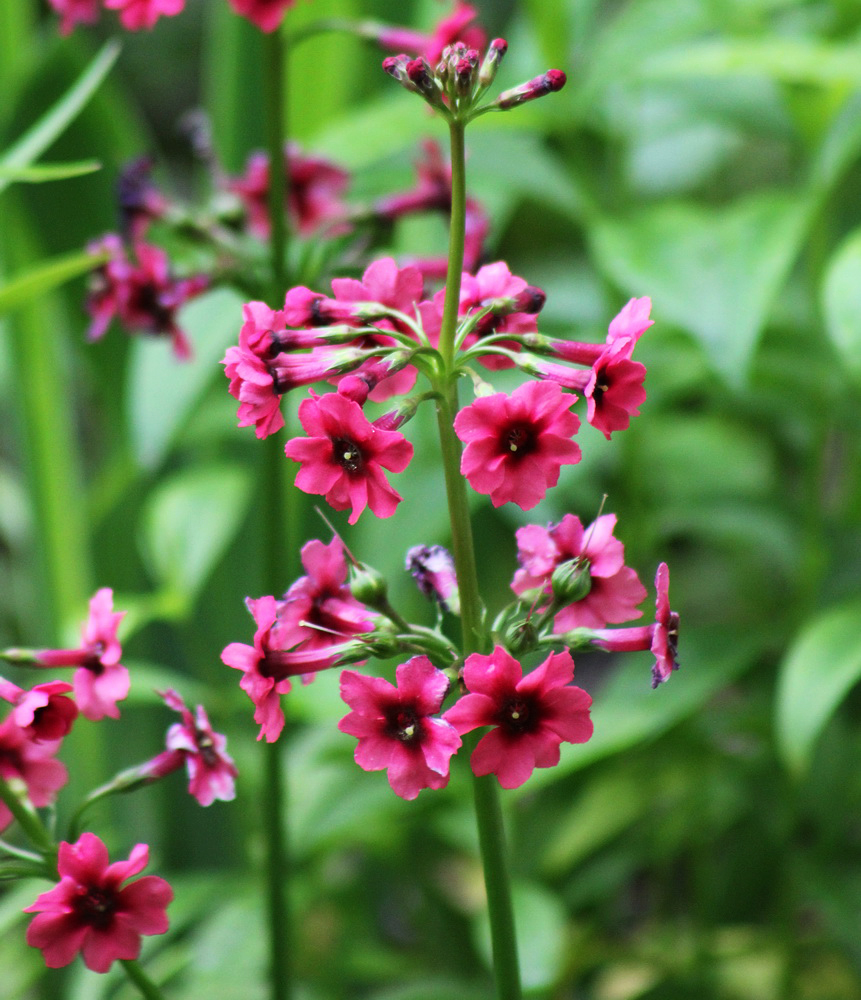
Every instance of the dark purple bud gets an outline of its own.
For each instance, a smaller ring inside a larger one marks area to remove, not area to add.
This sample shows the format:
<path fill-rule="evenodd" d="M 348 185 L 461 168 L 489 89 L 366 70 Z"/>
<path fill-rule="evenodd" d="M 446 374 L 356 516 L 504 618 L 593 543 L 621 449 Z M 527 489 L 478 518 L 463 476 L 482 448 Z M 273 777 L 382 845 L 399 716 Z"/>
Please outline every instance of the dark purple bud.
<path fill-rule="evenodd" d="M 428 597 L 437 601 L 442 609 L 458 615 L 460 609 L 458 589 L 453 558 L 446 548 L 438 545 L 432 546 L 419 545 L 412 548 L 406 554 L 406 568 L 412 575 L 421 591 Z"/>
<path fill-rule="evenodd" d="M 536 314 L 541 311 L 546 301 L 546 295 L 543 290 L 535 286 L 528 286 L 514 297 L 514 311 L 530 314 Z"/>

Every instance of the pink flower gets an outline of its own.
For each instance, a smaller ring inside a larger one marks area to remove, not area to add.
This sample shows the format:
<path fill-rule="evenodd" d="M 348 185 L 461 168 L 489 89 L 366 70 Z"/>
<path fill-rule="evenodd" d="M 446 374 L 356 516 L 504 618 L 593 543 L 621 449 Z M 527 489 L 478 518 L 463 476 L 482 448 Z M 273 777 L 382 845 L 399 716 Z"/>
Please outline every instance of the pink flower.
<path fill-rule="evenodd" d="M 462 735 L 482 726 L 495 726 L 493 730 L 481 739 L 470 758 L 475 775 L 495 773 L 504 789 L 519 787 L 529 778 L 535 767 L 551 767 L 559 763 L 561 742 L 580 743 L 588 741 L 592 736 L 593 726 L 589 716 L 590 696 L 579 687 L 571 686 L 575 664 L 567 651 L 549 656 L 540 666 L 523 678 L 521 665 L 504 649 L 498 645 L 491 655 L 472 654 L 467 658 L 463 673 L 464 682 L 470 693 L 462 698 L 442 716 Z"/>
<path fill-rule="evenodd" d="M 579 446 L 570 439 L 579 429 L 579 419 L 569 411 L 576 398 L 563 392 L 553 383 L 528 382 L 517 388 L 510 396 L 500 393 L 476 399 L 474 403 L 460 411 L 454 421 L 455 433 L 466 444 L 460 470 L 477 492 L 490 495 L 494 507 L 512 501 L 526 511 L 535 506 L 544 496 L 548 488 L 556 485 L 561 465 L 579 462 L 581 455 Z"/>
<path fill-rule="evenodd" d="M 678 669 L 677 650 L 679 623 L 679 615 L 670 608 L 668 592 L 669 584 L 669 571 L 666 563 L 661 563 L 656 572 L 655 583 L 657 592 L 655 621 L 652 625 L 625 629 L 599 630 L 593 633 L 592 641 L 601 648 L 611 652 L 649 649 L 657 660 L 652 669 L 652 687 L 656 688 L 668 679 L 673 670 Z"/>
<path fill-rule="evenodd" d="M 279 430 L 285 425 L 280 409 L 281 393 L 272 359 L 269 354 L 273 333 L 284 329 L 284 313 L 273 311 L 264 303 L 255 301 L 243 305 L 244 323 L 239 334 L 239 345 L 228 348 L 221 363 L 225 365 L 225 374 L 230 380 L 229 392 L 240 402 L 238 414 L 240 427 L 254 425 L 256 436 L 261 439 Z"/>
<path fill-rule="evenodd" d="M 554 594 L 551 580 L 554 570 L 567 563 L 575 564 L 588 574 L 588 586 L 583 595 L 560 609 L 554 620 L 554 630 L 558 633 L 581 627 L 602 628 L 605 624 L 627 622 L 642 615 L 637 607 L 647 595 L 634 570 L 624 565 L 624 547 L 613 535 L 617 517 L 611 514 L 600 516 L 585 530 L 578 517 L 568 514 L 557 524 L 545 528 L 538 525 L 527 525 L 517 530 L 518 556 L 521 567 L 515 574 L 512 588 L 519 596 L 537 590 L 549 598 Z"/>
<path fill-rule="evenodd" d="M 631 416 L 639 416 L 639 407 L 647 396 L 643 384 L 646 374 L 645 366 L 630 359 L 635 340 L 621 340 L 606 348 L 592 368 L 591 376 L 584 389 L 587 402 L 587 418 L 590 424 L 603 433 L 609 441 L 613 431 L 626 429 L 629 425 Z"/>
<path fill-rule="evenodd" d="M 340 686 L 342 698 L 353 710 L 338 723 L 339 731 L 359 738 L 354 760 L 366 771 L 388 769 L 388 781 L 395 793 L 405 799 L 415 799 L 423 788 L 441 789 L 448 783 L 450 758 L 462 744 L 460 738 L 452 725 L 443 719 L 432 717 L 440 708 L 449 686 L 446 674 L 434 667 L 425 655 L 413 657 L 396 668 L 396 686 L 381 678 L 367 677 L 350 670 L 342 671 Z"/>
<path fill-rule="evenodd" d="M 77 23 L 95 23 L 99 16 L 99 7 L 98 0 L 49 0 L 50 6 L 62 16 L 60 28 L 61 34 L 66 35 L 71 32 Z"/>
<path fill-rule="evenodd" d="M 299 419 L 308 437 L 291 439 L 285 447 L 285 454 L 302 465 L 296 477 L 296 486 L 308 493 L 325 495 L 327 501 L 336 511 L 351 508 L 350 524 L 354 524 L 366 506 L 379 517 L 391 517 L 402 498 L 389 484 L 381 468 L 399 472 L 406 468 L 413 454 L 413 447 L 400 433 L 378 429 L 367 420 L 358 404 L 335 392 L 320 397 L 313 393 L 299 405 Z"/>
<path fill-rule="evenodd" d="M 444 547 L 437 545 L 432 546 L 418 545 L 409 549 L 406 556 L 406 569 L 411 573 L 420 591 L 428 597 L 437 601 L 440 607 L 445 611 L 460 614 L 459 592 L 453 557 Z"/>
<path fill-rule="evenodd" d="M 54 758 L 61 741 L 37 742 L 29 732 L 18 725 L 12 717 L 7 717 L 0 725 L 0 774 L 5 780 L 20 779 L 26 785 L 28 797 L 33 806 L 39 808 L 50 804 L 54 801 L 57 791 L 66 784 L 68 777 L 66 767 Z M 13 818 L 7 806 L 0 801 L 0 832 L 9 826 Z"/>
<path fill-rule="evenodd" d="M 59 740 L 69 733 L 78 714 L 78 708 L 73 699 L 64 696 L 74 688 L 70 683 L 56 681 L 35 685 L 31 690 L 27 691 L 0 677 L 0 696 L 15 706 L 11 718 L 30 738 L 38 742 L 49 742 Z"/>
<path fill-rule="evenodd" d="M 129 671 L 119 663 L 123 651 L 116 635 L 118 625 L 127 612 L 113 612 L 113 591 L 109 588 L 101 588 L 89 601 L 89 617 L 82 630 L 82 646 L 77 649 L 39 650 L 35 655 L 37 664 L 44 667 L 67 666 L 79 666 L 73 677 L 75 699 L 82 713 L 91 720 L 98 720 L 104 717 L 120 718 L 116 703 L 127 696 L 130 686 Z"/>
<path fill-rule="evenodd" d="M 60 881 L 53 889 L 40 895 L 24 912 L 38 914 L 30 924 L 26 937 L 28 945 L 41 949 L 47 966 L 57 968 L 68 965 L 79 951 L 90 971 L 106 973 L 115 960 L 137 959 L 141 950 L 141 935 L 163 934 L 168 928 L 167 906 L 173 898 L 173 892 L 165 880 L 156 876 L 145 876 L 121 888 L 121 883 L 142 871 L 148 861 L 148 845 L 138 843 L 132 850 L 128 861 L 109 862 L 108 852 L 103 842 L 94 833 L 84 832 L 74 845 L 64 841 L 59 846 L 58 869 Z"/>
<path fill-rule="evenodd" d="M 183 9 L 186 0 L 104 0 L 104 6 L 108 9 L 118 10 L 120 14 L 120 20 L 124 28 L 133 31 L 152 28 L 160 16 L 173 16 L 179 14 Z"/>
<path fill-rule="evenodd" d="M 293 6 L 295 0 L 229 0 L 230 4 L 237 13 L 249 20 L 264 32 L 273 32 L 279 27 L 283 19 L 285 12 Z"/>
<path fill-rule="evenodd" d="M 424 56 L 430 64 L 435 65 L 440 59 L 444 48 L 456 41 L 461 41 L 472 48 L 483 49 L 486 42 L 486 35 L 480 27 L 471 25 L 478 15 L 477 9 L 461 0 L 456 0 L 451 13 L 441 20 L 430 35 L 424 34 L 410 29 L 391 26 L 380 30 L 376 37 L 380 45 L 387 50 L 397 52 L 401 51 Z"/>

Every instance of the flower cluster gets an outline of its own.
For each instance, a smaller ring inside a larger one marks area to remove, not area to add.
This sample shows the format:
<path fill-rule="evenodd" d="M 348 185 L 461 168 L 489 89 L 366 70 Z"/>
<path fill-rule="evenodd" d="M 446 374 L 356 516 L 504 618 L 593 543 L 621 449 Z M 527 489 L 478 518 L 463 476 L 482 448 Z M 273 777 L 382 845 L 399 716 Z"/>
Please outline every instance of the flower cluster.
<path fill-rule="evenodd" d="M 64 34 L 70 33 L 77 24 L 93 24 L 99 19 L 101 7 L 118 12 L 121 25 L 125 30 L 134 31 L 152 29 L 161 16 L 174 16 L 182 12 L 185 6 L 185 0 L 49 0 L 50 5 L 61 17 L 60 31 Z M 264 32 L 271 32 L 278 28 L 287 9 L 293 6 L 295 0 L 227 0 L 235 12 L 249 20 Z"/>

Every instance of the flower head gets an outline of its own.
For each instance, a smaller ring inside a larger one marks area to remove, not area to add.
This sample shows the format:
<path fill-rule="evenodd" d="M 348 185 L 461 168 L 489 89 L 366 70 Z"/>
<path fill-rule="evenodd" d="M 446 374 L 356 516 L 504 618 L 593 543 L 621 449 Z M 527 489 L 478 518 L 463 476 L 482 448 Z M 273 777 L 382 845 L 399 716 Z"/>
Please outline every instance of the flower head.
<path fill-rule="evenodd" d="M 494 506 L 513 501 L 526 511 L 535 506 L 544 496 L 548 488 L 556 485 L 561 465 L 577 463 L 581 456 L 580 447 L 570 439 L 579 429 L 579 418 L 569 411 L 577 397 L 566 394 L 554 383 L 528 382 L 517 388 L 510 397 L 500 393 L 479 398 L 459 412 L 454 423 L 456 434 L 466 444 L 460 469 L 476 492 L 489 495 Z"/>
<path fill-rule="evenodd" d="M 261 30 L 268 33 L 275 31 L 280 25 L 287 10 L 293 6 L 296 0 L 229 0 L 232 7 L 238 14 L 248 19 Z"/>
<path fill-rule="evenodd" d="M 336 510 L 352 509 L 349 523 L 354 524 L 366 506 L 379 517 L 391 517 L 402 498 L 389 484 L 381 468 L 399 472 L 406 468 L 413 454 L 413 447 L 399 432 L 378 429 L 367 420 L 358 404 L 335 392 L 320 397 L 313 393 L 299 405 L 299 419 L 308 437 L 291 439 L 284 448 L 287 456 L 302 464 L 296 478 L 296 486 L 308 493 L 325 495 L 327 502 Z"/>
<path fill-rule="evenodd" d="M 69 34 L 78 23 L 90 24 L 97 22 L 99 15 L 99 0 L 49 0 L 51 7 L 61 15 L 60 33 L 64 35 Z"/>
<path fill-rule="evenodd" d="M 73 685 L 62 681 L 54 681 L 36 685 L 28 691 L 20 688 L 5 679 L 0 679 L 0 697 L 14 705 L 11 719 L 32 739 L 38 742 L 49 742 L 59 740 L 69 733 L 78 714 L 78 707 L 74 700 L 65 696 L 73 690 Z"/>
<path fill-rule="evenodd" d="M 59 845 L 58 868 L 60 882 L 52 889 L 40 895 L 24 912 L 37 913 L 27 931 L 27 944 L 42 950 L 46 965 L 51 968 L 67 966 L 79 951 L 88 969 L 102 973 L 107 972 L 115 960 L 136 959 L 140 952 L 142 935 L 162 934 L 168 929 L 167 906 L 174 897 L 168 882 L 157 876 L 145 876 L 122 888 L 122 883 L 143 870 L 148 860 L 148 845 L 138 843 L 132 850 L 128 861 L 109 862 L 107 848 L 95 834 L 86 832 L 73 844 L 64 841 Z"/>
<path fill-rule="evenodd" d="M 462 678 L 469 692 L 442 716 L 462 735 L 480 727 L 493 726 L 493 730 L 481 739 L 470 758 L 473 770 L 476 775 L 495 773 L 504 789 L 519 787 L 529 778 L 535 767 L 551 767 L 559 763 L 561 742 L 582 743 L 591 739 L 593 728 L 589 713 L 591 698 L 586 692 L 570 683 L 573 679 L 574 663 L 568 651 L 552 655 L 524 678 L 521 666 L 504 648 L 497 646 L 491 655 L 473 654 L 466 659 Z"/>
<path fill-rule="evenodd" d="M 67 783 L 68 775 L 65 765 L 53 758 L 60 746 L 60 740 L 38 742 L 10 716 L 0 723 L 0 774 L 5 780 L 18 779 L 26 784 L 28 798 L 34 807 L 43 807 L 53 802 L 57 791 Z M 4 803 L 0 802 L 0 832 L 12 823 L 12 814 Z"/>
<path fill-rule="evenodd" d="M 173 16 L 179 14 L 184 8 L 185 0 L 104 0 L 104 6 L 108 9 L 118 10 L 121 22 L 124 28 L 133 31 L 152 28 L 160 16 Z"/>
<path fill-rule="evenodd" d="M 379 30 L 376 37 L 382 47 L 393 52 L 406 52 L 424 56 L 429 63 L 436 64 L 440 59 L 445 48 L 458 40 L 474 48 L 480 49 L 484 47 L 486 39 L 483 29 L 473 23 L 479 14 L 476 8 L 462 0 L 456 0 L 451 13 L 440 20 L 430 35 L 404 28 L 396 27 L 387 27 Z"/>
<path fill-rule="evenodd" d="M 64 666 L 78 666 L 73 678 L 75 699 L 82 713 L 91 720 L 98 720 L 104 717 L 119 718 L 119 711 L 115 704 L 127 696 L 130 685 L 128 670 L 119 661 L 123 651 L 116 635 L 118 625 L 127 612 L 113 612 L 113 591 L 109 588 L 101 588 L 89 601 L 89 617 L 82 630 L 82 646 L 76 649 L 39 650 L 35 655 L 37 665 L 45 667 Z"/>
<path fill-rule="evenodd" d="M 416 656 L 396 668 L 396 686 L 381 678 L 368 677 L 346 669 L 341 676 L 341 697 L 352 710 L 338 725 L 339 731 L 359 738 L 354 760 L 367 771 L 387 769 L 390 786 L 401 798 L 414 799 L 423 788 L 442 788 L 448 783 L 450 759 L 462 743 L 452 724 L 442 719 L 432 717 L 440 708 L 449 686 L 448 678 L 424 656 Z"/>

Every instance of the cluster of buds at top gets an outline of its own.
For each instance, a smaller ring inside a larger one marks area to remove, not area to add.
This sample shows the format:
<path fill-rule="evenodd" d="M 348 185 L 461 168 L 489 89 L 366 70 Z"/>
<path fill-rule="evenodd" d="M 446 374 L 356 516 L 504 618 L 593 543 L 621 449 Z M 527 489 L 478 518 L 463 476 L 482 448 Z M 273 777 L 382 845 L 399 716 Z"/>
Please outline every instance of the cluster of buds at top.
<path fill-rule="evenodd" d="M 505 40 L 498 38 L 491 41 L 483 58 L 478 50 L 462 42 L 455 42 L 444 49 L 438 63 L 433 67 L 424 55 L 412 58 L 404 54 L 388 57 L 383 62 L 383 69 L 407 89 L 420 95 L 433 107 L 445 116 L 465 123 L 483 113 L 494 110 L 505 110 L 562 88 L 567 80 L 563 71 L 553 69 L 519 86 L 506 91 L 494 101 L 481 104 L 481 99 L 492 83 L 507 49 Z"/>

